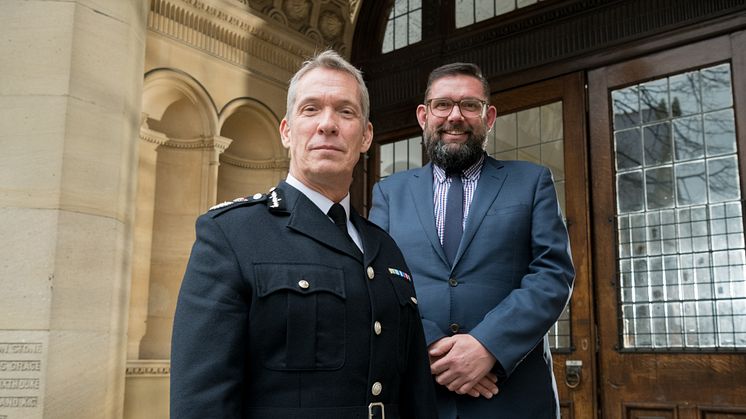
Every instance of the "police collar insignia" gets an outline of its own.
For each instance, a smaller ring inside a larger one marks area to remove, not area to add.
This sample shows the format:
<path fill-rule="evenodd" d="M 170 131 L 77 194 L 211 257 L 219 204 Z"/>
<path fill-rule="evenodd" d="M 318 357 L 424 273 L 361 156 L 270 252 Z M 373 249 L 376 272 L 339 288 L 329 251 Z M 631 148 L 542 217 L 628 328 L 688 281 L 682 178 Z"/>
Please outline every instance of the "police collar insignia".
<path fill-rule="evenodd" d="M 279 189 L 273 187 L 269 192 L 268 201 L 270 209 L 276 211 L 285 211 L 286 207 L 285 206 L 285 200 L 283 191 Z"/>

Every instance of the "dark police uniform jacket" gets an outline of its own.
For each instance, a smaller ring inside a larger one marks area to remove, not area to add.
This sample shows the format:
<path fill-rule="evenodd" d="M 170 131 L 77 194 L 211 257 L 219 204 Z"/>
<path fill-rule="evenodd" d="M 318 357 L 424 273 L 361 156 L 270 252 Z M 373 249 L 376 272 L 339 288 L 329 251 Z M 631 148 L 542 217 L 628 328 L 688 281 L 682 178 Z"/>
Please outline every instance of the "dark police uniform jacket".
<path fill-rule="evenodd" d="M 347 419 L 375 417 L 432 419 L 437 417 L 433 387 L 414 289 L 404 258 L 390 236 L 352 211 L 351 219 L 362 239 L 364 255 L 317 206 L 292 186 L 283 182 L 269 194 L 244 198 L 200 216 L 196 226 L 197 236 L 180 290 L 173 329 L 171 364 L 171 419 L 196 418 Z"/>

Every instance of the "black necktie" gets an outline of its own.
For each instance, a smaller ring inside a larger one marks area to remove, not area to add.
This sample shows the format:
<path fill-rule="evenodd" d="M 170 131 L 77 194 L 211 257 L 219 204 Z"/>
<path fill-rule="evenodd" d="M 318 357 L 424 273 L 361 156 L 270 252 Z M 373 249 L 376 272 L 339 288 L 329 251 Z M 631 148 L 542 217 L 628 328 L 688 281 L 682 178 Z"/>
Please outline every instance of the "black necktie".
<path fill-rule="evenodd" d="M 334 203 L 328 211 L 327 215 L 332 219 L 335 224 L 347 237 L 351 239 L 348 232 L 347 227 L 347 220 L 345 211 L 342 205 L 338 203 Z"/>
<path fill-rule="evenodd" d="M 459 247 L 463 230 L 463 186 L 460 172 L 447 174 L 451 182 L 447 195 L 446 211 L 444 227 L 443 249 L 447 257 L 452 266 Z"/>

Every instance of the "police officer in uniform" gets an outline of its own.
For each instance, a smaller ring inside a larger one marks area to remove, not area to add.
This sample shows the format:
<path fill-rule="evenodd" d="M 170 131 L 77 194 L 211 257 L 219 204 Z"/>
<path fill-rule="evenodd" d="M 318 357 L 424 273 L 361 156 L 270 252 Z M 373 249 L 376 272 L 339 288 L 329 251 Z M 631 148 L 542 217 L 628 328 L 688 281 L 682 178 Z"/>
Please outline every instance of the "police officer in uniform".
<path fill-rule="evenodd" d="M 288 90 L 287 113 L 279 126 L 283 144 L 291 153 L 289 176 L 268 194 L 258 194 L 214 207 L 197 220 L 197 236 L 179 294 L 173 330 L 171 364 L 171 419 L 252 418 L 293 419 L 436 418 L 434 391 L 412 279 L 401 252 L 386 233 L 350 209 L 349 192 L 354 165 L 371 144 L 373 132 L 368 118 L 369 100 L 360 72 L 333 51 L 325 51 L 306 63 L 292 79 Z"/>

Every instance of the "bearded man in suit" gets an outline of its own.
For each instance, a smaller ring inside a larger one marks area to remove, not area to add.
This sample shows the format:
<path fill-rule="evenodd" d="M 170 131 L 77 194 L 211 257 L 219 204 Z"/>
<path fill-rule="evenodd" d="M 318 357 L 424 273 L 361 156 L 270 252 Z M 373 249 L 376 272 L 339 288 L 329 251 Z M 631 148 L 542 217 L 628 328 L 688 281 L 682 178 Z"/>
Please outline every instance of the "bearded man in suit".
<path fill-rule="evenodd" d="M 559 419 L 559 408 L 547 335 L 568 302 L 574 278 L 567 231 L 559 207 L 550 170 L 529 162 L 496 160 L 486 155 L 483 149 L 487 133 L 496 120 L 496 108 L 489 104 L 489 84 L 475 64 L 455 63 L 437 68 L 430 73 L 424 103 L 417 106 L 417 115 L 430 163 L 420 168 L 394 174 L 379 182 L 373 189 L 373 204 L 368 218 L 390 233 L 402 250 L 413 275 L 435 382 L 440 419 Z"/>

